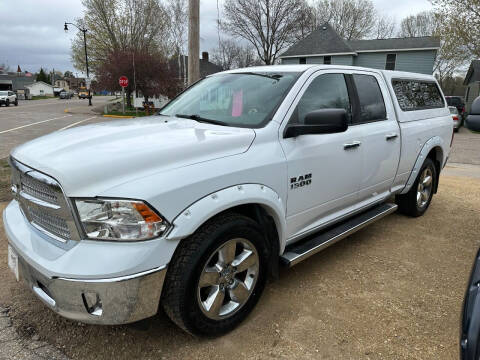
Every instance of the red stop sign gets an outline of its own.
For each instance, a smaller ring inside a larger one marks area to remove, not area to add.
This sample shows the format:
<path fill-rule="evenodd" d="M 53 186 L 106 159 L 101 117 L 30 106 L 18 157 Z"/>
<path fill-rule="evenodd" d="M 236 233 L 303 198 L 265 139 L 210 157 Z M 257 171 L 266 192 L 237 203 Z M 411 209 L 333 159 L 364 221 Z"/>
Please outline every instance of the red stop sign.
<path fill-rule="evenodd" d="M 129 81 L 127 77 L 125 76 L 121 76 L 119 79 L 119 85 L 122 87 L 127 87 L 129 83 Z"/>

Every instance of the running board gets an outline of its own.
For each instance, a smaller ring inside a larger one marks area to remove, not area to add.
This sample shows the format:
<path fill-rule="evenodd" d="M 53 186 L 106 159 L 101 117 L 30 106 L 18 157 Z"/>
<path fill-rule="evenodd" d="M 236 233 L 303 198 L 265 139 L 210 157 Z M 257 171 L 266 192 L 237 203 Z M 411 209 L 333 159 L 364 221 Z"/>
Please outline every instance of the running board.
<path fill-rule="evenodd" d="M 331 245 L 332 245 L 368 225 L 396 211 L 398 206 L 391 203 L 383 203 L 372 208 L 332 227 L 323 232 L 318 233 L 296 243 L 286 247 L 284 254 L 281 256 L 281 260 L 286 266 L 291 267 Z"/>

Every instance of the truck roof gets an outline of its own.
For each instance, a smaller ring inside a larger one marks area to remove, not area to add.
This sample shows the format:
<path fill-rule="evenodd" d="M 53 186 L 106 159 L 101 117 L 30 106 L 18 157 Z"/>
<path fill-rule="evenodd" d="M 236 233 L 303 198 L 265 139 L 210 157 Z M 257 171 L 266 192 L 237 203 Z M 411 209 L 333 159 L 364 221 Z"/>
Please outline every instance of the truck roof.
<path fill-rule="evenodd" d="M 330 70 L 334 69 L 345 70 L 365 71 L 377 73 L 382 73 L 387 81 L 391 80 L 392 78 L 399 79 L 415 79 L 432 81 L 436 81 L 435 77 L 431 75 L 417 73 L 396 71 L 381 70 L 377 69 L 353 66 L 313 64 L 296 64 L 292 65 L 269 65 L 244 68 L 229 70 L 216 74 L 229 73 L 256 72 L 304 72 L 308 70 L 323 70 L 321 69 Z M 215 76 L 215 74 L 210 76 Z"/>

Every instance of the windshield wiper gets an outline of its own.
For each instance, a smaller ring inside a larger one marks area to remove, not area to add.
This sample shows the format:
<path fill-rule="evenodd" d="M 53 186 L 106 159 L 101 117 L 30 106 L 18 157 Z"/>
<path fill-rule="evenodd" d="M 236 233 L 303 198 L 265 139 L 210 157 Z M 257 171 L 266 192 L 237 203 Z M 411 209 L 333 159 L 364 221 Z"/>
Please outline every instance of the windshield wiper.
<path fill-rule="evenodd" d="M 211 119 L 205 118 L 200 116 L 196 114 L 189 115 L 183 114 L 176 114 L 175 116 L 179 118 L 184 118 L 194 120 L 200 122 L 213 124 L 223 126 L 228 126 L 230 125 L 222 121 Z"/>
<path fill-rule="evenodd" d="M 234 73 L 237 74 L 243 75 L 242 74 L 248 75 L 252 75 L 264 77 L 278 81 L 280 80 L 280 79 L 283 75 L 278 74 L 270 75 L 260 73 L 250 72 L 238 72 L 240 73 Z"/>

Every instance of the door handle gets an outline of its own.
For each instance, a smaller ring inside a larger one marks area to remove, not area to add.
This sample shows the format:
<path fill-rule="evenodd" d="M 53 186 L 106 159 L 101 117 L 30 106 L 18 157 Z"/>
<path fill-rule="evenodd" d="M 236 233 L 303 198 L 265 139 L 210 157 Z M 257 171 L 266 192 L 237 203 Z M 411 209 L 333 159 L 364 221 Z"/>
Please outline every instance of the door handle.
<path fill-rule="evenodd" d="M 344 145 L 344 149 L 346 150 L 358 147 L 362 144 L 361 143 L 360 141 L 353 141 L 353 142 L 345 144 Z"/>
<path fill-rule="evenodd" d="M 386 135 L 386 139 L 387 141 L 392 140 L 398 137 L 398 134 L 394 133 Z"/>

